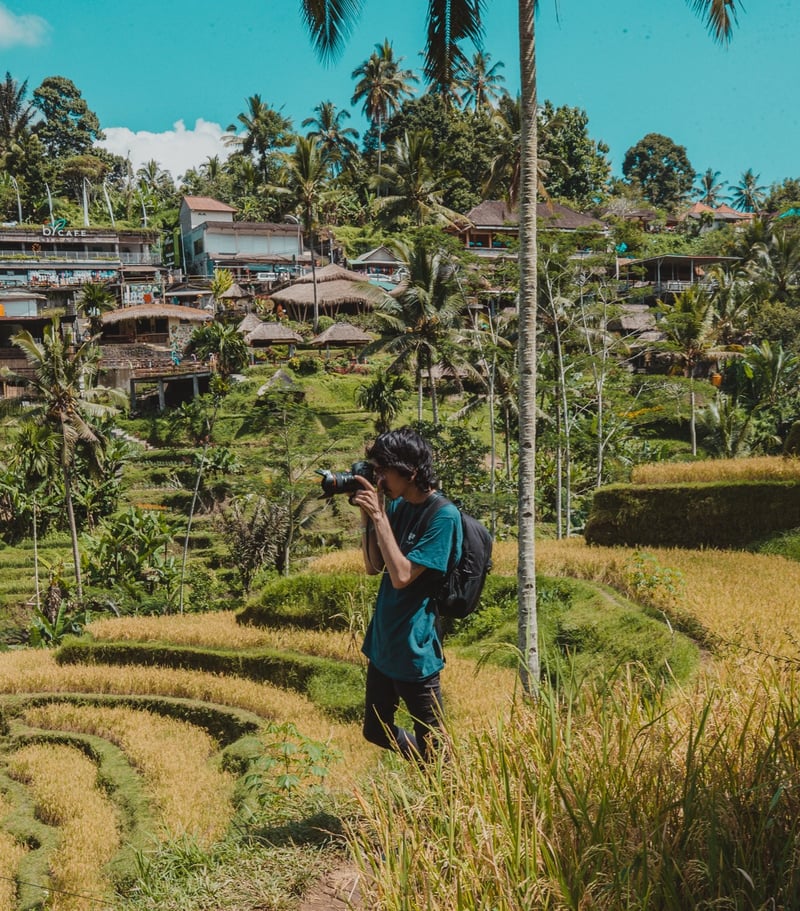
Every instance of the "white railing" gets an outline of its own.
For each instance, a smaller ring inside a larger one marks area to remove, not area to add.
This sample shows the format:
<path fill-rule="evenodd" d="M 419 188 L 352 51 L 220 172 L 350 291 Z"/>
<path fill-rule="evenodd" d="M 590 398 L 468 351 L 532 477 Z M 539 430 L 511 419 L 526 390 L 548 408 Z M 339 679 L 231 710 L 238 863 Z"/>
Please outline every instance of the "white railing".
<path fill-rule="evenodd" d="M 54 262 L 85 263 L 99 263 L 99 262 L 148 265 L 161 265 L 161 259 L 159 255 L 151 253 L 142 253 L 103 251 L 86 251 L 66 250 L 58 252 L 45 251 L 33 253 L 8 250 L 0 250 L 0 263 L 9 264 L 18 262 L 31 263 Z"/>

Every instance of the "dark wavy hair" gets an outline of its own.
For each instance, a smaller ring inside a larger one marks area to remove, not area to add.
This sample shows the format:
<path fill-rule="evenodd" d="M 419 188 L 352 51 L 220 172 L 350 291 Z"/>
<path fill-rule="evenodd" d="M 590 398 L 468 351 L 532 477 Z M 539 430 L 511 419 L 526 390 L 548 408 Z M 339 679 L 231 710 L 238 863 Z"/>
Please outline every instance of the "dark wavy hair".
<path fill-rule="evenodd" d="M 428 442 L 418 433 L 410 427 L 405 427 L 386 432 L 378 436 L 366 452 L 367 459 L 380 468 L 394 468 L 405 478 L 410 479 L 414 476 L 414 483 L 422 492 L 438 487 L 438 480 L 433 469 L 433 451 Z"/>

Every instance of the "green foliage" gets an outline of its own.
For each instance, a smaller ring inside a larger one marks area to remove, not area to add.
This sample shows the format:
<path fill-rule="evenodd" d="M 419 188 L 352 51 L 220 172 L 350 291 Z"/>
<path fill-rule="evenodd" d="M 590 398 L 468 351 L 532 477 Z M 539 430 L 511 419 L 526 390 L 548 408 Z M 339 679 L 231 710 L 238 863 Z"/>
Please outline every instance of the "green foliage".
<path fill-rule="evenodd" d="M 173 540 L 172 522 L 160 511 L 130 507 L 121 513 L 106 520 L 98 532 L 86 538 L 84 555 L 86 578 L 89 584 L 105 587 L 109 592 L 119 588 L 131 598 L 159 596 L 166 606 L 172 604 L 177 596 L 178 570 L 174 556 L 170 552 Z"/>
<path fill-rule="evenodd" d="M 622 172 L 625 178 L 637 185 L 647 200 L 657 207 L 671 209 L 681 203 L 691 193 L 696 174 L 689 161 L 685 148 L 675 143 L 667 137 L 656 133 L 649 133 L 626 152 L 622 165 Z"/>
<path fill-rule="evenodd" d="M 604 588 L 577 580 L 537 577 L 537 614 L 539 626 L 539 648 L 550 680 L 560 687 L 568 688 L 575 683 L 589 679 L 610 681 L 622 668 L 626 674 L 635 666 L 634 674 L 647 685 L 659 686 L 674 679 L 685 680 L 697 665 L 697 647 L 687 637 L 672 631 L 662 618 L 649 615 L 647 611 Z M 517 632 L 517 595 L 515 579 L 489 575 L 479 611 L 464 620 L 455 622 L 446 640 L 447 647 L 456 647 L 463 654 L 514 667 L 519 658 L 515 648 Z M 646 589 L 674 583 L 668 571 L 648 567 L 641 572 Z"/>
<path fill-rule="evenodd" d="M 275 563 L 289 526 L 288 508 L 281 502 L 268 502 L 261 496 L 250 503 L 247 499 L 236 498 L 221 514 L 220 521 L 233 563 L 238 569 L 244 593 L 249 592 L 254 575 L 262 566 Z"/>
<path fill-rule="evenodd" d="M 328 774 L 330 764 L 341 760 L 341 753 L 328 745 L 303 736 L 292 722 L 269 724 L 261 735 L 259 753 L 251 763 L 251 771 L 245 778 L 245 786 L 256 799 L 262 811 L 268 808 L 272 821 L 299 818 L 298 810 L 306 809 L 318 802 L 322 784 Z"/>
<path fill-rule="evenodd" d="M 348 628 L 348 608 L 354 596 L 364 602 L 373 603 L 377 592 L 379 577 L 340 573 L 320 574 L 305 573 L 271 581 L 246 606 L 237 616 L 237 622 L 259 626 L 278 626 L 287 624 L 304 628 L 319 629 Z"/>

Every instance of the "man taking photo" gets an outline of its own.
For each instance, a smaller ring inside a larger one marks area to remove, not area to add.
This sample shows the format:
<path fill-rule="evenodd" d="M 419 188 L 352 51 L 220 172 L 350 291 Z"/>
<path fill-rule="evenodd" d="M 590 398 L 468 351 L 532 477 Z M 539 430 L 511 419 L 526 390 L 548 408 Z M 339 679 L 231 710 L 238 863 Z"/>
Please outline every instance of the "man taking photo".
<path fill-rule="evenodd" d="M 382 747 L 399 751 L 406 758 L 430 759 L 436 747 L 442 724 L 440 673 L 445 664 L 433 604 L 429 604 L 447 570 L 460 558 L 462 539 L 460 511 L 451 503 L 433 505 L 431 500 L 443 496 L 437 489 L 431 446 L 409 427 L 380 434 L 366 454 L 374 473 L 375 485 L 361 475 L 357 479 L 362 488 L 350 498 L 362 511 L 362 550 L 367 574 L 384 573 L 362 650 L 368 659 L 364 737 Z M 413 719 L 413 733 L 397 726 L 394 719 L 402 699 Z"/>

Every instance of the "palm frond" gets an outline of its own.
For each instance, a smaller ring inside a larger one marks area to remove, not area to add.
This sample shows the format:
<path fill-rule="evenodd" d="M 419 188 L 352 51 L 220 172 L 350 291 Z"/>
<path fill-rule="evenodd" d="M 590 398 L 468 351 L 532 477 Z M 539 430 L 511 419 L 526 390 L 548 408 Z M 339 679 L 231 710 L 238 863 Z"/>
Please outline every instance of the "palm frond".
<path fill-rule="evenodd" d="M 715 41 L 725 44 L 729 41 L 734 25 L 738 22 L 736 4 L 736 0 L 686 0 L 697 15 L 705 18 L 708 29 Z"/>
<path fill-rule="evenodd" d="M 340 54 L 355 22 L 358 18 L 363 4 L 361 0 L 301 0 L 301 17 L 308 31 L 316 52 L 324 62 L 330 63 Z"/>

